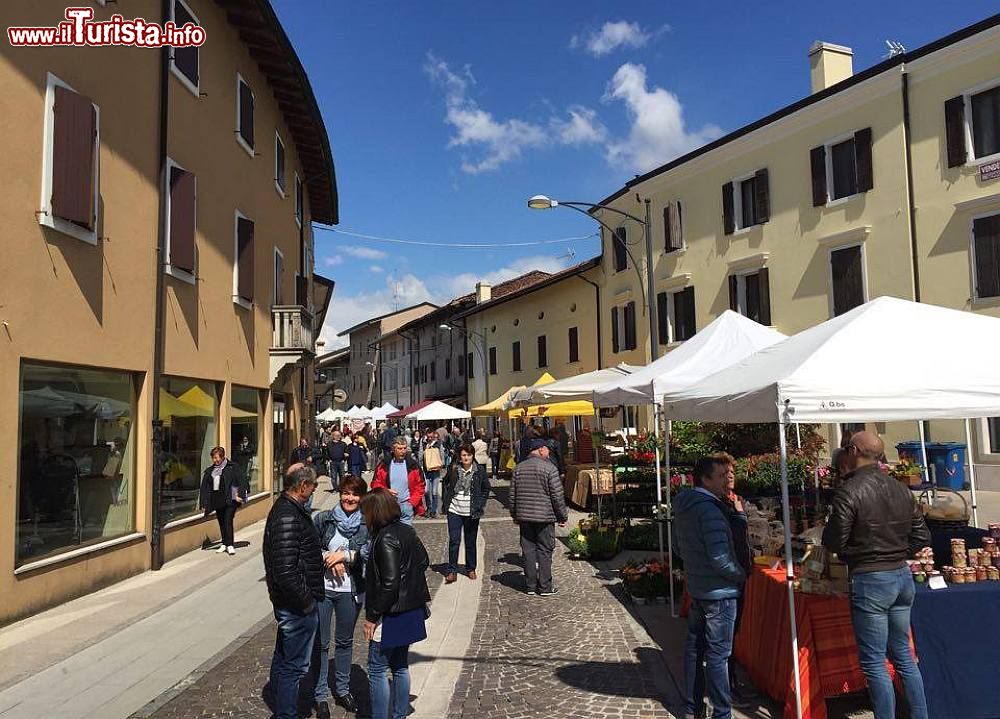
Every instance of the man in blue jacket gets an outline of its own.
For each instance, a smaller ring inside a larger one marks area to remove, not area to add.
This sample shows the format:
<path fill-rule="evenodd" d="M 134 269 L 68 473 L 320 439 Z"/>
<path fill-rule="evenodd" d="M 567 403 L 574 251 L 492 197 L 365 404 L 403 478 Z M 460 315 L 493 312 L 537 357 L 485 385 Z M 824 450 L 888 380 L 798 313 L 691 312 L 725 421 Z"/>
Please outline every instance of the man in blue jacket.
<path fill-rule="evenodd" d="M 730 520 L 722 500 L 727 491 L 727 465 L 724 459 L 706 456 L 696 463 L 693 474 L 694 488 L 682 491 L 674 503 L 675 515 L 673 524 L 676 550 L 683 560 L 691 602 L 688 618 L 688 633 L 685 652 L 686 718 L 703 714 L 701 693 L 698 689 L 700 664 L 705 661 L 704 680 L 715 719 L 732 719 L 732 706 L 728 670 L 728 663 L 732 650 L 738 598 L 746 576 L 736 557 Z"/>

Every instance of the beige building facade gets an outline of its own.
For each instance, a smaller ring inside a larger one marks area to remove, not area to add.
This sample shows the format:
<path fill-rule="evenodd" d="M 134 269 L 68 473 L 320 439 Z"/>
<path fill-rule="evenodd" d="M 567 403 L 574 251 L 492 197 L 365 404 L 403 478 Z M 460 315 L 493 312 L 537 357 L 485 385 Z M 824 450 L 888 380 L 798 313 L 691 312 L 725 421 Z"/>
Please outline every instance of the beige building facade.
<path fill-rule="evenodd" d="M 322 321 L 333 283 L 313 281 L 311 222 L 336 223 L 337 199 L 331 148 L 307 78 L 268 1 L 238 3 L 184 0 L 166 3 L 147 0 L 124 8 L 93 4 L 96 21 L 121 12 L 155 21 L 190 21 L 205 28 L 206 44 L 181 51 L 112 47 L 3 48 L 0 52 L 0 111 L 7 120 L 2 152 L 13 179 L 0 205 L 7 276 L 0 294 L 4 332 L 0 361 L 3 508 L 0 512 L 0 624 L 157 565 L 216 536 L 218 529 L 198 508 L 198 487 L 212 447 L 221 444 L 248 475 L 252 500 L 237 515 L 237 527 L 265 517 L 287 445 L 311 423 L 313 332 Z M 64 3 L 17 1 L 3 5 L 8 24 L 51 26 L 63 19 Z"/>

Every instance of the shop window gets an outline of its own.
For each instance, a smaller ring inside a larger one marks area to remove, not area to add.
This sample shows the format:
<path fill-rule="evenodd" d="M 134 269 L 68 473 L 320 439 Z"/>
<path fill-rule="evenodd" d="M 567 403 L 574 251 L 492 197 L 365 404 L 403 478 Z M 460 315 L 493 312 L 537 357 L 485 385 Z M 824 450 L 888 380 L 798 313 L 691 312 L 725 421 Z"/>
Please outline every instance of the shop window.
<path fill-rule="evenodd" d="M 199 96 L 199 80 L 200 64 L 199 47 L 194 46 L 176 47 L 171 48 L 173 60 L 171 67 L 172 72 L 181 80 L 182 84 L 196 96 Z M 199 21 L 186 4 L 180 0 L 175 0 L 172 4 L 172 18 L 175 24 L 179 29 L 188 24 L 200 25 Z"/>
<path fill-rule="evenodd" d="M 260 456 L 260 417 L 261 409 L 259 399 L 260 393 L 257 389 L 233 385 L 231 395 L 231 415 L 230 436 L 233 446 L 229 454 L 233 462 L 239 465 L 249 485 L 251 495 L 258 493 L 262 490 L 261 476 L 259 468 Z"/>
<path fill-rule="evenodd" d="M 198 510 L 201 473 L 211 463 L 210 450 L 218 444 L 217 412 L 218 406 L 215 385 L 211 382 L 169 377 L 163 377 L 159 393 L 159 418 L 163 423 L 163 448 L 164 462 L 161 486 L 162 515 L 165 522 L 195 514 Z"/>
<path fill-rule="evenodd" d="M 569 346 L 568 351 L 569 363 L 579 362 L 579 344 L 578 327 L 570 327 L 568 331 L 568 342 Z"/>
<path fill-rule="evenodd" d="M 865 303 L 865 291 L 863 269 L 862 249 L 860 245 L 842 248 L 831 251 L 830 255 L 832 288 L 833 294 L 833 313 L 835 317 Z"/>
<path fill-rule="evenodd" d="M 972 249 L 974 262 L 975 297 L 980 298 L 990 298 L 1000 296 L 1000 213 L 988 216 L 973 219 L 973 245 Z"/>
<path fill-rule="evenodd" d="M 249 84 L 237 73 L 237 125 L 236 134 L 237 140 L 251 156 L 254 156 L 254 106 L 255 102 L 253 93 Z"/>
<path fill-rule="evenodd" d="M 19 452 L 17 492 L 16 559 L 18 565 L 75 548 L 129 534 L 134 530 L 135 502 L 135 400 L 133 375 L 124 372 L 27 363 L 22 364 L 19 393 Z"/>
<path fill-rule="evenodd" d="M 771 325 L 771 309 L 769 285 L 769 272 L 767 268 L 762 268 L 755 272 L 735 274 L 729 276 L 730 309 L 764 325 Z"/>

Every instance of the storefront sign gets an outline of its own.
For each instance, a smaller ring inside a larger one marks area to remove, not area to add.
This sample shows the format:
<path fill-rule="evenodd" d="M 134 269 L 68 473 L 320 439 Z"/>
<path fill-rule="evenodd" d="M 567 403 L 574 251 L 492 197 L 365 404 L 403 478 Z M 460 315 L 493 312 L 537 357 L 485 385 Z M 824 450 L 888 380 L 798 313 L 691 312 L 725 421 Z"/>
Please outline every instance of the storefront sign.
<path fill-rule="evenodd" d="M 993 180 L 1000 178 L 1000 160 L 995 160 L 995 161 L 983 164 L 979 166 L 979 178 L 981 182 Z"/>

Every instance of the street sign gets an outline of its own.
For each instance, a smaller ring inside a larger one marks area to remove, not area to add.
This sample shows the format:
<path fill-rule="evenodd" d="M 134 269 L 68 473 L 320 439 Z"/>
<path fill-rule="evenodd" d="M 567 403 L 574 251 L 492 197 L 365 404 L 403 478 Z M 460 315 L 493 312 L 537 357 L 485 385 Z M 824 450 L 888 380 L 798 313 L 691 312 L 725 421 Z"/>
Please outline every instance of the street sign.
<path fill-rule="evenodd" d="M 345 390 L 337 388 L 333 393 L 333 399 L 339 404 L 344 403 L 347 398 L 347 394 Z"/>

